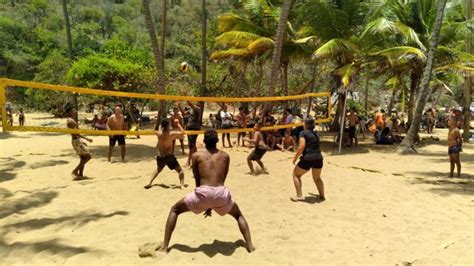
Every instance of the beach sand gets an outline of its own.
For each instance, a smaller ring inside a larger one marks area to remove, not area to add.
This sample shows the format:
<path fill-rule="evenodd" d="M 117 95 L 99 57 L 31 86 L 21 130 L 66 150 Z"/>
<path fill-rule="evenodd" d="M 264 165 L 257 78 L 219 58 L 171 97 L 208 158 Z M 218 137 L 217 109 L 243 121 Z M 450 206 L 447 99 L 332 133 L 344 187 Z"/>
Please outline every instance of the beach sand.
<path fill-rule="evenodd" d="M 23 263 L 46 264 L 174 264 L 178 265 L 215 263 L 220 264 L 290 265 L 313 264 L 378 264 L 401 265 L 405 263 L 455 265 L 459 264 L 474 265 L 474 233 L 474 144 L 466 144 L 461 155 L 463 166 L 463 178 L 447 178 L 449 167 L 446 143 L 447 130 L 439 129 L 434 132 L 441 141 L 428 140 L 418 149 L 419 155 L 399 155 L 395 146 L 375 146 L 370 139 L 362 140 L 358 148 L 343 148 L 343 155 L 333 155 L 332 136 L 323 136 L 324 166 L 322 176 L 325 184 L 327 201 L 321 202 L 308 193 L 318 193 L 310 175 L 302 177 L 305 202 L 294 203 L 288 199 L 295 194 L 291 176 L 293 167 L 291 160 L 293 154 L 276 151 L 266 153 L 262 161 L 269 169 L 269 175 L 249 176 L 246 161 L 249 149 L 243 148 L 224 149 L 231 155 L 230 171 L 226 183 L 249 224 L 256 252 L 249 254 L 243 246 L 243 239 L 233 217 L 214 214 L 210 219 L 187 212 L 180 216 L 170 246 L 169 254 L 156 253 L 155 257 L 140 258 L 137 253 L 142 245 L 162 242 L 166 219 L 171 206 L 195 187 L 190 169 L 185 171 L 186 189 L 180 191 L 177 173 L 165 169 L 148 191 L 143 188 L 156 166 L 154 158 L 156 137 L 144 136 L 140 139 L 127 139 L 126 163 L 119 162 L 119 150 L 116 146 L 112 164 L 106 159 L 108 138 L 103 136 L 92 137 L 94 142 L 89 145 L 93 158 L 86 166 L 85 174 L 90 179 L 72 182 L 70 172 L 78 162 L 68 135 L 31 132 L 0 133 L 0 265 Z M 46 119 L 40 123 L 57 123 L 62 126 L 66 120 Z M 184 165 L 186 159 L 177 152 L 180 163 Z"/>

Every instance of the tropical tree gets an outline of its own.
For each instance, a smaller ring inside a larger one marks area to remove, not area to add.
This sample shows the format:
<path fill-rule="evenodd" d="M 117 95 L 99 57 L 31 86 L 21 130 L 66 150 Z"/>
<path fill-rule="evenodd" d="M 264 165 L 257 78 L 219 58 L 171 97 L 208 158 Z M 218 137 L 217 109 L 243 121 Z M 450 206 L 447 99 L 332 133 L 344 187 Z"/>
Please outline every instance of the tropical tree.
<path fill-rule="evenodd" d="M 276 33 L 275 40 L 275 44 L 273 49 L 273 53 L 271 65 L 270 79 L 270 83 L 268 91 L 271 96 L 275 95 L 275 88 L 281 63 L 281 55 L 282 51 L 283 41 L 285 30 L 287 26 L 288 16 L 291 5 L 292 0 L 285 0 L 283 4 L 282 10 L 280 16 L 278 27 Z"/>
<path fill-rule="evenodd" d="M 423 76 L 421 82 L 421 89 L 416 105 L 416 111 L 412 122 L 405 138 L 402 143 L 404 147 L 404 151 L 414 151 L 414 146 L 416 138 L 418 134 L 420 124 L 424 108 L 426 104 L 427 98 L 430 91 L 429 85 L 433 70 L 435 61 L 435 53 L 439 42 L 441 29 L 444 13 L 445 8 L 447 0 L 440 0 L 438 4 L 434 26 L 430 42 L 426 65 L 423 72 Z"/>
<path fill-rule="evenodd" d="M 142 0 L 143 12 L 145 20 L 146 27 L 148 32 L 151 44 L 152 51 L 155 59 L 155 63 L 157 75 L 157 86 L 158 88 L 157 93 L 161 94 L 165 94 L 164 65 L 164 54 L 162 51 L 165 47 L 161 47 L 161 50 L 159 46 L 154 24 L 149 5 L 149 0 Z M 158 115 L 158 124 L 160 119 L 166 115 L 166 107 L 164 102 L 160 100 Z M 164 32 L 162 34 L 162 38 L 166 38 Z M 166 13 L 166 8 L 161 11 Z M 166 18 L 166 14 L 162 17 Z M 167 7 L 165 2 L 164 7 Z M 164 44 L 164 41 L 161 42 Z M 166 0 L 162 1 L 166 2 Z"/>
<path fill-rule="evenodd" d="M 74 60 L 74 54 L 73 49 L 71 32 L 71 28 L 68 11 L 67 6 L 67 0 L 62 0 L 61 3 L 62 3 L 63 13 L 65 23 L 66 35 L 67 36 L 68 52 L 69 58 L 71 62 Z M 78 98 L 76 93 L 72 93 L 72 103 L 75 108 L 78 109 Z M 75 116 L 76 122 L 78 119 L 78 114 L 76 111 Z"/>
<path fill-rule="evenodd" d="M 336 115 L 332 125 L 333 130 L 339 128 L 339 118 L 342 113 L 347 90 L 354 81 L 361 69 L 365 52 L 358 38 L 365 24 L 368 8 L 365 2 L 360 0 L 330 1 L 308 0 L 310 1 L 302 1 L 297 6 L 300 23 L 306 26 L 306 32 L 310 35 L 314 35 L 317 40 L 321 45 L 313 52 L 312 59 L 319 64 L 325 62 L 331 77 L 331 91 L 338 94 L 338 100 L 336 110 Z"/>
<path fill-rule="evenodd" d="M 206 94 L 207 72 L 207 46 L 206 42 L 207 34 L 207 17 L 206 0 L 201 0 L 201 35 L 202 33 L 201 39 L 202 43 L 201 52 L 201 78 L 200 91 L 200 95 L 203 96 Z M 202 111 L 201 110 L 201 115 L 200 120 L 202 121 L 204 106 L 204 102 L 200 102 L 199 105 Z"/>

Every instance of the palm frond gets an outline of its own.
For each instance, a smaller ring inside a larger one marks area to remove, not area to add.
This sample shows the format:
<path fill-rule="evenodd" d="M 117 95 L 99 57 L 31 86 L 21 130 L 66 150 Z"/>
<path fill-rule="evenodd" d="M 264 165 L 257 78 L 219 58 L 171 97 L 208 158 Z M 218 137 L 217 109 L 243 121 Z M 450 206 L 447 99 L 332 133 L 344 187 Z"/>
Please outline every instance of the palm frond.
<path fill-rule="evenodd" d="M 274 42 L 272 39 L 264 37 L 261 37 L 255 40 L 247 46 L 247 50 L 248 50 L 253 53 L 259 53 L 273 48 L 274 46 Z"/>
<path fill-rule="evenodd" d="M 230 46 L 234 48 L 246 48 L 249 44 L 262 37 L 260 36 L 249 32 L 241 31 L 229 31 L 223 33 L 216 38 L 217 43 L 224 45 Z"/>
<path fill-rule="evenodd" d="M 358 68 L 352 63 L 344 66 L 335 70 L 334 73 L 341 78 L 341 82 L 344 87 L 350 86 L 349 85 L 352 80 L 352 78 L 357 72 Z"/>
<path fill-rule="evenodd" d="M 253 56 L 251 52 L 244 48 L 239 48 L 241 49 L 230 49 L 223 51 L 216 51 L 211 54 L 210 59 L 213 60 L 230 59 L 228 58 L 234 59 L 238 59 L 249 58 Z"/>
<path fill-rule="evenodd" d="M 397 63 L 405 63 L 412 59 L 421 60 L 423 61 L 427 59 L 426 58 L 425 54 L 419 49 L 414 47 L 408 46 L 397 46 L 380 51 L 373 54 L 371 55 L 381 56 L 385 57 L 389 62 L 391 65 L 395 65 Z"/>
<path fill-rule="evenodd" d="M 329 59 L 337 56 L 350 54 L 351 55 L 355 52 L 356 48 L 354 44 L 351 42 L 347 40 L 343 39 L 332 39 L 324 44 L 320 47 L 313 53 L 312 58 L 313 60 L 320 59 Z"/>

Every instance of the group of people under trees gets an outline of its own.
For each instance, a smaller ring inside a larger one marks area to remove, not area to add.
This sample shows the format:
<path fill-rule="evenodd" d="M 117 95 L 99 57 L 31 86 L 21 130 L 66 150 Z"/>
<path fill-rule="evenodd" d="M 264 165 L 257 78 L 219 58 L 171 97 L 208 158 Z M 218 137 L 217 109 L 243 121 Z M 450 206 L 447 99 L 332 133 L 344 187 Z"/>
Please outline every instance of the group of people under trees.
<path fill-rule="evenodd" d="M 188 140 L 190 151 L 187 163 L 191 165 L 196 187 L 193 191 L 178 201 L 172 206 L 167 219 L 163 244 L 157 249 L 164 252 L 168 251 L 169 243 L 179 215 L 186 212 L 191 211 L 196 214 L 204 213 L 204 217 L 211 216 L 213 210 L 222 216 L 228 214 L 234 217 L 245 240 L 248 252 L 254 251 L 248 224 L 238 206 L 232 198 L 229 190 L 224 183 L 229 172 L 230 158 L 229 154 L 217 148 L 217 144 L 219 140 L 217 130 L 212 128 L 205 131 L 204 136 L 205 149 L 198 151 L 196 146 L 197 134 L 188 134 Z M 315 131 L 314 119 L 307 117 L 304 121 L 304 126 L 298 134 L 298 147 L 292 163 L 296 164 L 293 171 L 293 180 L 297 196 L 289 198 L 296 202 L 305 200 L 302 193 L 301 178 L 304 174 L 311 170 L 313 178 L 319 193 L 318 197 L 321 201 L 325 200 L 324 185 L 320 175 L 323 165 L 323 158 L 319 145 L 319 137 Z M 178 172 L 181 189 L 184 185 L 184 173 L 174 153 L 175 140 L 184 138 L 185 130 L 179 120 L 180 116 L 173 116 L 169 119 L 164 117 L 156 128 L 156 134 L 158 139 L 157 148 L 158 154 L 156 158 L 157 168 L 153 174 L 150 181 L 144 188 L 150 189 L 154 180 L 165 167 Z M 254 149 L 248 157 L 249 167 L 253 171 L 252 161 L 256 161 L 265 170 L 261 159 L 268 147 L 263 140 L 263 133 L 260 129 L 265 125 L 266 119 L 260 121 L 256 119 L 252 137 L 242 139 L 253 144 Z M 80 158 L 80 163 L 73 171 L 73 175 L 77 178 L 83 177 L 84 166 L 91 158 L 90 154 L 85 143 L 82 138 L 92 143 L 92 139 L 85 137 L 80 134 L 71 134 L 73 146 Z M 189 109 L 189 115 L 186 121 L 186 130 L 200 130 L 201 126 L 199 120 L 201 113 L 201 108 L 188 101 Z M 65 110 L 68 115 L 67 124 L 68 128 L 77 129 L 79 124 L 75 121 L 76 109 L 71 105 L 66 105 Z M 116 106 L 114 114 L 114 125 L 120 126 L 120 121 L 124 118 L 119 115 L 120 107 Z M 184 111 L 179 104 L 178 109 Z M 173 124 L 177 129 L 173 130 Z"/>

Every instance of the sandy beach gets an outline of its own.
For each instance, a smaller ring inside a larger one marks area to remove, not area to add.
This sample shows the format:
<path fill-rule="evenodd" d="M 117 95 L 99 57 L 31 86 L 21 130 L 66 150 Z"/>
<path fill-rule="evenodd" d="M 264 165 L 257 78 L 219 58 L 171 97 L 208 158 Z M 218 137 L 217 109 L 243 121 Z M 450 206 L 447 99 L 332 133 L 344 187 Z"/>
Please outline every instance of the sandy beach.
<path fill-rule="evenodd" d="M 76 182 L 71 180 L 70 172 L 78 162 L 68 135 L 28 132 L 0 133 L 0 265 L 7 265 L 27 263 L 42 264 L 170 264 L 177 265 L 200 264 L 306 265 L 325 264 L 382 264 L 391 265 L 407 263 L 430 265 L 474 265 L 474 144 L 466 144 L 461 155 L 463 178 L 447 178 L 449 167 L 446 142 L 447 129 L 436 129 L 435 134 L 440 140 L 427 140 L 418 149 L 419 155 L 398 155 L 396 146 L 376 146 L 368 137 L 356 148 L 345 148 L 342 155 L 334 155 L 331 135 L 323 134 L 322 143 L 324 162 L 322 177 L 325 182 L 327 201 L 321 202 L 309 193 L 318 193 L 309 174 L 302 178 L 305 202 L 294 203 L 288 199 L 295 194 L 291 176 L 293 167 L 291 160 L 293 154 L 274 151 L 266 154 L 262 161 L 269 169 L 269 175 L 247 176 L 248 169 L 245 160 L 249 152 L 247 148 L 225 148 L 231 157 L 231 169 L 226 183 L 248 221 L 256 251 L 250 255 L 243 246 L 243 239 L 233 218 L 215 214 L 210 218 L 187 213 L 180 216 L 170 246 L 169 254 L 156 253 L 156 257 L 139 258 L 138 249 L 142 244 L 162 242 L 166 219 L 171 206 L 195 187 L 190 169 L 185 171 L 185 189 L 180 191 L 177 173 L 165 169 L 149 191 L 143 188 L 156 167 L 155 154 L 156 137 L 128 138 L 126 163 L 119 162 L 119 151 L 116 146 L 112 164 L 106 161 L 108 137 L 92 136 L 94 142 L 89 145 L 93 159 L 86 165 L 85 174 L 89 179 Z M 63 126 L 65 119 L 26 120 L 37 124 L 46 123 Z M 177 152 L 180 163 L 184 165 L 186 158 Z"/>

